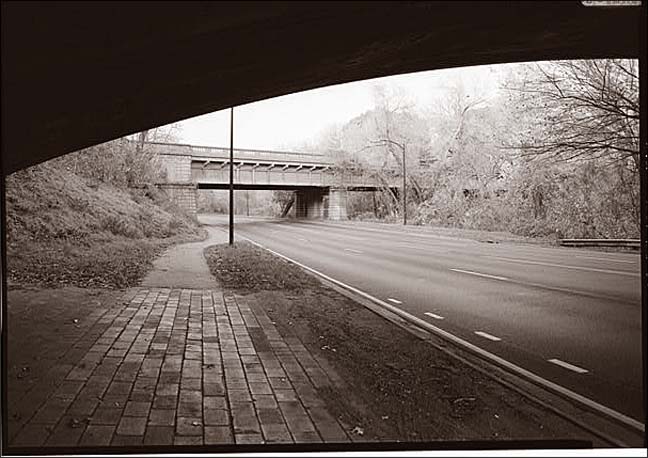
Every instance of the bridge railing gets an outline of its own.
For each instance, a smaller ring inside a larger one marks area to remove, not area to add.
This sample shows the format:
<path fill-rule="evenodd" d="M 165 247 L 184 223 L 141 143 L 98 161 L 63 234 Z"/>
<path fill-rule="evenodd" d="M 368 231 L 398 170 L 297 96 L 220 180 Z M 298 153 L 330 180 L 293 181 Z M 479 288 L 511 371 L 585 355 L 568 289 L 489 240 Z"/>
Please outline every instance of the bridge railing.
<path fill-rule="evenodd" d="M 281 162 L 285 161 L 290 162 L 323 163 L 329 164 L 325 157 L 320 155 L 304 153 L 282 152 L 241 149 L 235 149 L 234 154 L 235 160 L 256 160 Z M 193 156 L 220 158 L 218 159 L 229 159 L 229 149 L 224 148 L 193 147 Z"/>
<path fill-rule="evenodd" d="M 248 149 L 234 148 L 234 154 L 235 160 L 256 160 L 282 162 L 281 161 L 332 164 L 327 158 L 320 154 Z M 146 142 L 146 145 L 158 154 L 179 155 L 188 155 L 201 158 L 210 158 L 222 160 L 228 160 L 230 155 L 230 148 L 222 147 L 201 146 L 185 144 L 177 144 L 157 142 Z"/>

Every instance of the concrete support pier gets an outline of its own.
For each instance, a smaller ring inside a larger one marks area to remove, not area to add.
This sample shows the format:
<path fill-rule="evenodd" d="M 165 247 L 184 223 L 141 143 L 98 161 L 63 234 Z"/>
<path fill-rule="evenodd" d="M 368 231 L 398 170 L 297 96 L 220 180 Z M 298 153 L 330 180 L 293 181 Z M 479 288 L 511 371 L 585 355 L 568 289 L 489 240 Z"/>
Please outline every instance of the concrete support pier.
<path fill-rule="evenodd" d="M 328 219 L 333 220 L 345 220 L 348 218 L 347 213 L 347 192 L 346 188 L 331 188 L 329 192 L 328 205 Z"/>

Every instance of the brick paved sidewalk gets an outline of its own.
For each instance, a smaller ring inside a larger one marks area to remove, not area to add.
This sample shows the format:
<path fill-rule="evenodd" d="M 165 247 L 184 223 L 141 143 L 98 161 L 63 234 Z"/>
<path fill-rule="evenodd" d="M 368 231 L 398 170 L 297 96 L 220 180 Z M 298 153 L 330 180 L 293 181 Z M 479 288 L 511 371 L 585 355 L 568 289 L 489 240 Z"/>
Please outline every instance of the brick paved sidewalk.
<path fill-rule="evenodd" d="M 351 439 L 344 427 L 327 410 L 317 394 L 317 387 L 336 386 L 340 380 L 326 363 L 310 354 L 298 339 L 291 336 L 283 337 L 260 308 L 246 302 L 245 297 L 229 295 L 216 290 L 200 290 L 139 287 L 128 290 L 119 304 L 103 313 L 81 341 L 84 345 L 82 358 L 54 383 L 50 394 L 34 406 L 33 414 L 18 423 L 10 418 L 10 446 L 188 445 L 347 442 Z M 69 351 L 80 351 L 78 345 Z"/>

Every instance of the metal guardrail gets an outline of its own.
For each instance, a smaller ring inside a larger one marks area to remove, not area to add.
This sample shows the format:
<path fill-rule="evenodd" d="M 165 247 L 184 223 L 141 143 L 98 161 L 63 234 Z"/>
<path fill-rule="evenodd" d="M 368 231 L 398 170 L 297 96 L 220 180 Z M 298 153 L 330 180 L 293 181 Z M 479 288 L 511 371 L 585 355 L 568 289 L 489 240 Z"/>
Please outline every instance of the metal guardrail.
<path fill-rule="evenodd" d="M 560 239 L 560 246 L 583 247 L 621 247 L 639 250 L 641 246 L 640 240 L 636 239 Z"/>

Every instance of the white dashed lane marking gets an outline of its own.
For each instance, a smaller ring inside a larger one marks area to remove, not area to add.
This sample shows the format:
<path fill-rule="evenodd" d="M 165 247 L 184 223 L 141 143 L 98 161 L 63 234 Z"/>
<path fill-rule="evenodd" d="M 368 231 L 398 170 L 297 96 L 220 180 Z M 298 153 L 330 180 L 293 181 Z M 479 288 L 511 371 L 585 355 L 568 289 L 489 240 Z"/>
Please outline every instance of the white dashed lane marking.
<path fill-rule="evenodd" d="M 429 312 L 425 312 L 425 315 L 433 318 L 439 320 L 443 320 L 444 318 L 445 317 Z"/>
<path fill-rule="evenodd" d="M 566 362 L 553 358 L 555 359 L 550 359 L 547 361 L 567 369 L 578 373 L 581 374 L 589 372 L 587 369 L 584 369 Z"/>
<path fill-rule="evenodd" d="M 608 258 L 597 257 L 587 256 L 578 256 L 578 258 L 583 259 L 593 260 L 597 260 L 609 262 L 622 263 L 632 264 L 634 265 L 638 264 L 639 260 L 624 260 Z"/>
<path fill-rule="evenodd" d="M 640 273 L 623 271 L 593 268 L 578 266 L 574 266 L 550 263 L 524 260 L 518 259 L 495 256 L 486 256 L 495 259 L 516 263 L 535 265 L 582 271 L 595 272 L 619 275 L 629 276 L 636 277 L 640 277 Z"/>
<path fill-rule="evenodd" d="M 400 301 L 396 299 L 392 298 L 388 298 L 387 300 L 393 303 L 398 304 L 402 304 L 402 301 Z"/>
<path fill-rule="evenodd" d="M 482 273 L 464 270 L 458 269 L 449 269 L 452 271 L 481 277 L 499 280 L 505 280 L 503 281 L 510 280 L 506 277 L 496 276 Z"/>
<path fill-rule="evenodd" d="M 474 333 L 489 340 L 494 341 L 501 341 L 502 339 L 493 335 L 490 334 L 482 331 L 475 331 Z"/>
<path fill-rule="evenodd" d="M 362 251 L 348 248 L 345 248 L 344 251 L 345 251 L 357 254 L 360 254 L 364 253 Z"/>

